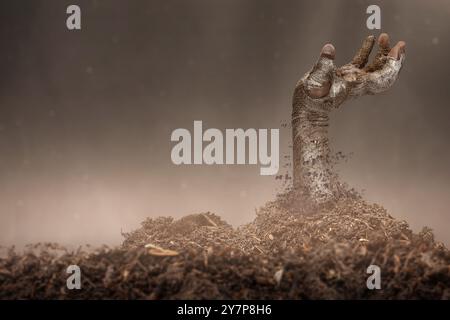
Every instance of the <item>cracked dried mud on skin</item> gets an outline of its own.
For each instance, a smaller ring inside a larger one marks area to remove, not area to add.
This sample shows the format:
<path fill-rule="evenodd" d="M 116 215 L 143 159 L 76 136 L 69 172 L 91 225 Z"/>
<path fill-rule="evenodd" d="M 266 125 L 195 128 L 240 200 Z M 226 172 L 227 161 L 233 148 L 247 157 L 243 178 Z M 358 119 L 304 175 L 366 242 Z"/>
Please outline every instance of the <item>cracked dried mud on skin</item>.
<path fill-rule="evenodd" d="M 338 183 L 333 173 L 330 157 L 330 149 L 328 137 L 329 114 L 333 108 L 337 108 L 348 99 L 366 95 L 372 95 L 385 91 L 391 87 L 398 77 L 405 58 L 405 43 L 401 40 L 391 50 L 389 46 L 389 35 L 382 33 L 378 40 L 379 49 L 372 63 L 366 66 L 375 41 L 374 37 L 370 36 L 365 39 L 361 48 L 350 63 L 338 68 L 334 67 L 335 49 L 331 44 L 324 45 L 319 60 L 312 69 L 298 82 L 294 91 L 292 118 L 293 156 L 294 163 L 293 178 L 294 190 L 301 190 L 307 194 L 314 203 L 321 204 L 335 200 L 336 189 Z"/>

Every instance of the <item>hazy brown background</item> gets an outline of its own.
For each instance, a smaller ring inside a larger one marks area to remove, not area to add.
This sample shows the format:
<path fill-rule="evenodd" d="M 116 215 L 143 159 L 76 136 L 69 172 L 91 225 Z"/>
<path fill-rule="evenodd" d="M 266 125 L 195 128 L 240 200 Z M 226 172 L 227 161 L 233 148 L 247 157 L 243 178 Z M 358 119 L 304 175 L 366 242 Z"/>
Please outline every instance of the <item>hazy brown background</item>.
<path fill-rule="evenodd" d="M 449 0 L 421 1 L 267 1 L 259 0 L 49 1 L 7 0 L 0 3 L 0 244 L 7 245 L 39 241 L 58 241 L 66 244 L 103 243 L 116 244 L 121 242 L 120 232 L 134 229 L 145 216 L 176 215 L 212 210 L 237 226 L 254 218 L 254 209 L 273 197 L 279 185 L 272 177 L 260 177 L 258 166 L 174 166 L 170 159 L 172 129 L 192 126 L 193 120 L 204 120 L 204 127 L 231 128 L 276 128 L 290 119 L 292 88 L 299 77 L 311 67 L 324 43 L 333 42 L 337 49 L 337 65 L 347 62 L 367 34 L 365 9 L 371 3 L 382 7 L 382 30 L 390 33 L 393 41 L 407 41 L 407 61 L 397 84 L 388 93 L 353 101 L 334 113 L 331 130 L 334 150 L 354 153 L 353 157 L 340 168 L 345 181 L 365 191 L 367 199 L 383 204 L 394 216 L 407 220 L 416 230 L 425 225 L 432 226 L 440 240 L 450 243 L 449 124 L 450 75 L 449 58 L 450 4 Z M 66 6 L 78 3 L 82 9 L 82 31 L 71 32 L 65 28 Z M 288 152 L 290 130 L 283 129 L 283 154 Z"/>

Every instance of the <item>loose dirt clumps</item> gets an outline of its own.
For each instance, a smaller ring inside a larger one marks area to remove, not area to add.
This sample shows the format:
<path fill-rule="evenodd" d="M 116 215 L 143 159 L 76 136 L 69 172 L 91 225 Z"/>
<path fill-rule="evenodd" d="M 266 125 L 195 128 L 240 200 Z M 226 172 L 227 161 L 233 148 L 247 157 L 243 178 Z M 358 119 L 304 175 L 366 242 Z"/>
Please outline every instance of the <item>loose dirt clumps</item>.
<path fill-rule="evenodd" d="M 194 214 L 186 216 L 176 221 L 171 217 L 161 217 L 154 219 L 148 218 L 142 223 L 140 228 L 130 233 L 122 233 L 125 238 L 122 247 L 126 249 L 149 247 L 160 247 L 168 249 L 182 251 L 188 249 L 194 249 L 207 250 L 211 247 L 233 248 L 235 250 L 245 251 L 251 246 L 252 240 L 248 238 L 216 215 L 208 212 L 206 213 Z"/>
<path fill-rule="evenodd" d="M 124 235 L 125 240 L 120 248 L 100 248 L 91 252 L 85 250 L 71 251 L 55 245 L 45 244 L 30 246 L 22 254 L 9 249 L 4 257 L 0 258 L 0 298 L 7 299 L 265 299 L 450 299 L 450 252 L 441 244 L 436 242 L 430 229 L 425 228 L 418 234 L 411 231 L 406 222 L 396 220 L 379 205 L 369 204 L 354 194 L 341 197 L 334 203 L 314 208 L 292 202 L 293 193 L 285 193 L 258 210 L 255 221 L 235 229 L 213 213 L 193 214 L 177 220 L 167 217 L 145 220 L 140 228 Z M 69 291 L 66 286 L 66 268 L 74 263 L 82 269 L 82 289 Z M 369 276 L 367 269 L 372 264 L 381 269 L 381 290 L 369 290 L 366 283 Z"/>
<path fill-rule="evenodd" d="M 271 202 L 258 211 L 256 219 L 250 224 L 243 227 L 246 231 L 254 234 L 260 239 L 263 247 L 273 253 L 281 252 L 295 248 L 316 247 L 329 243 L 346 242 L 366 243 L 378 239 L 390 240 L 403 238 L 407 239 L 411 237 L 412 233 L 406 222 L 397 220 L 388 214 L 384 208 L 375 204 L 369 204 L 360 199 L 341 198 L 331 207 L 318 209 L 314 214 L 298 214 L 291 209 L 280 206 L 278 202 Z"/>

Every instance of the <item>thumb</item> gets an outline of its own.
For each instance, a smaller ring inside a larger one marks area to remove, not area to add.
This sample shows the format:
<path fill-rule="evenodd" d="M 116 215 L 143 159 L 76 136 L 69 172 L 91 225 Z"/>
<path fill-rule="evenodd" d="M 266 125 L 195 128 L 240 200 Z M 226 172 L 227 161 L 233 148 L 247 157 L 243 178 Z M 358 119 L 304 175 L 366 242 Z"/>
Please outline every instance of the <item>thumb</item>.
<path fill-rule="evenodd" d="M 329 93 L 331 87 L 332 79 L 332 73 L 334 72 L 335 68 L 333 61 L 335 57 L 335 47 L 331 44 L 326 44 L 322 49 L 319 59 L 307 77 L 305 82 L 306 84 L 306 91 L 308 95 L 312 98 L 321 98 L 325 96 Z"/>

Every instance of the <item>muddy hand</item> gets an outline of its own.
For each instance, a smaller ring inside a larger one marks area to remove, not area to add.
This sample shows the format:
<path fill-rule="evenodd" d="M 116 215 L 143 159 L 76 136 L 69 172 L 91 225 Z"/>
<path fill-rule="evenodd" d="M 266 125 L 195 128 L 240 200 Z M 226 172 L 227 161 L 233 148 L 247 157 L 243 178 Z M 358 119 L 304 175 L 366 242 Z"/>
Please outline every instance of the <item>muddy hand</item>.
<path fill-rule="evenodd" d="M 292 125 L 293 145 L 293 182 L 295 190 L 304 190 L 315 203 L 322 204 L 333 200 L 338 192 L 339 183 L 337 181 L 332 169 L 328 136 L 329 114 L 332 108 L 336 108 L 348 99 L 368 94 L 375 94 L 389 89 L 397 79 L 405 58 L 405 42 L 400 41 L 391 49 L 389 43 L 389 36 L 383 33 L 378 38 L 378 51 L 372 62 L 368 64 L 370 54 L 375 44 L 375 36 L 367 37 L 351 62 L 339 68 L 334 67 L 334 60 L 336 51 L 333 45 L 327 43 L 322 49 L 319 59 L 312 69 L 300 79 L 296 86 L 293 97 Z"/>
<path fill-rule="evenodd" d="M 366 94 L 375 94 L 389 89 L 393 84 L 397 78 L 405 58 L 405 42 L 400 41 L 391 49 L 389 45 L 389 37 L 385 32 L 379 36 L 378 43 L 378 51 L 375 57 L 371 63 L 367 65 L 370 54 L 374 46 L 375 40 L 374 36 L 370 36 L 365 39 L 361 47 L 351 62 L 339 68 L 335 68 L 333 61 L 335 57 L 335 49 L 332 44 L 327 44 L 322 48 L 319 60 L 313 68 L 304 78 L 305 91 L 311 99 L 331 98 L 336 100 L 336 106 L 343 102 L 347 97 L 354 97 Z M 329 104 L 332 101 L 327 99 Z"/>

